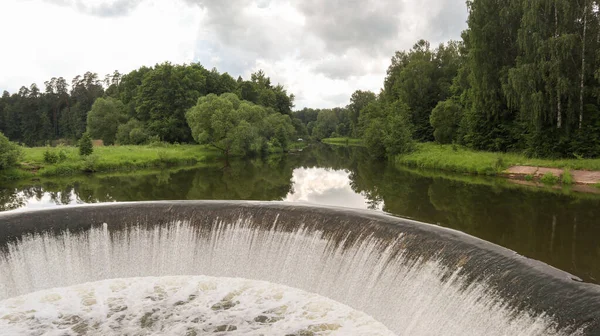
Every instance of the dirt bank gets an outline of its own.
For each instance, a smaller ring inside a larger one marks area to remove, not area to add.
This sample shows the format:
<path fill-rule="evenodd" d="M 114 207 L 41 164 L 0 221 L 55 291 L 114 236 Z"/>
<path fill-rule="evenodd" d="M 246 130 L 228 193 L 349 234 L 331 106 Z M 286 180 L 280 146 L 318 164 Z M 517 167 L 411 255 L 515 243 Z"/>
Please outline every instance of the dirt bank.
<path fill-rule="evenodd" d="M 526 166 L 513 166 L 505 171 L 505 176 L 514 179 L 524 180 L 528 178 L 532 180 L 540 180 L 545 175 L 550 173 L 560 179 L 562 179 L 564 173 L 564 169 L 549 168 Z M 585 185 L 600 185 L 600 171 L 570 170 L 574 184 Z"/>

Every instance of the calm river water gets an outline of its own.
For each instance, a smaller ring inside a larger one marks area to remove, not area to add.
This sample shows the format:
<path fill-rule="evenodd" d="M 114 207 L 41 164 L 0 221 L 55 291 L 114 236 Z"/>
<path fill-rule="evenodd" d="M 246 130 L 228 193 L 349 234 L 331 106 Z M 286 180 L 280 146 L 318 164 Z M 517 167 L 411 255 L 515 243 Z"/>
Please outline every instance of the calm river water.
<path fill-rule="evenodd" d="M 145 172 L 130 174 L 82 176 L 68 178 L 21 182 L 0 188 L 0 211 L 10 211 L 85 203 L 162 200 L 279 200 L 368 209 L 385 212 L 462 231 L 513 250 L 522 255 L 542 261 L 571 273 L 587 282 L 600 283 L 600 195 L 572 193 L 541 188 L 524 187 L 499 178 L 480 178 L 403 170 L 370 159 L 368 153 L 362 148 L 315 146 L 301 152 L 265 160 L 214 162 L 199 168 Z"/>

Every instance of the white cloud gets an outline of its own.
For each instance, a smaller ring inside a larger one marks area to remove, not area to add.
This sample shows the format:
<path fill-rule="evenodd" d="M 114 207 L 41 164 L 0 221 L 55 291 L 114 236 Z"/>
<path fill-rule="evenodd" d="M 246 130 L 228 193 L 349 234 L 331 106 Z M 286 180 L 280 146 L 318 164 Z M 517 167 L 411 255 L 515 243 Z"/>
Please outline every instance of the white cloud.
<path fill-rule="evenodd" d="M 104 75 L 115 70 L 126 72 L 142 66 L 167 61 L 178 63 L 197 61 L 209 68 L 215 67 L 234 76 L 242 75 L 246 78 L 252 71 L 262 68 L 272 78 L 272 82 L 284 84 L 297 97 L 296 107 L 331 107 L 347 104 L 351 93 L 357 89 L 379 91 L 391 57 L 396 50 L 408 49 L 420 38 L 430 39 L 433 45 L 451 38 L 458 39 L 467 15 L 464 0 L 381 0 L 375 1 L 343 0 L 168 0 L 1 0 L 0 5 L 0 29 L 3 51 L 0 55 L 0 89 L 15 91 L 21 86 L 36 82 L 40 84 L 52 77 L 64 76 L 68 81 L 76 75 L 91 71 Z"/>
<path fill-rule="evenodd" d="M 117 69 L 123 72 L 130 71 L 142 65 L 153 65 L 160 62 L 169 61 L 176 63 L 191 62 L 194 57 L 195 46 L 197 39 L 197 30 L 189 27 L 198 27 L 203 15 L 203 11 L 190 11 L 187 5 L 177 2 L 170 4 L 166 2 L 143 2 L 129 16 L 101 17 L 85 14 L 73 7 L 57 5 L 41 1 L 27 1 L 3 0 L 0 4 L 0 29 L 4 47 L 0 57 L 0 89 L 16 90 L 21 86 L 36 82 L 40 84 L 52 77 L 64 76 L 69 82 L 74 77 L 87 71 L 97 72 L 102 76 Z"/>

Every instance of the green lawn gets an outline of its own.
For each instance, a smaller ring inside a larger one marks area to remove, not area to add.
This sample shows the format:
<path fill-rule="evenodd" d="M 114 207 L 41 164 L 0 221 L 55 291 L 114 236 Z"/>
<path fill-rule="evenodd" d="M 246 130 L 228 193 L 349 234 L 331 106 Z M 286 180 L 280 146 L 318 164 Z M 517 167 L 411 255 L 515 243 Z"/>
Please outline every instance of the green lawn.
<path fill-rule="evenodd" d="M 335 145 L 360 146 L 364 145 L 362 139 L 350 138 L 327 138 L 322 140 L 323 143 Z"/>
<path fill-rule="evenodd" d="M 220 152 L 208 146 L 194 145 L 164 145 L 160 146 L 117 146 L 95 147 L 92 155 L 85 158 L 80 157 L 76 147 L 62 147 L 68 156 L 64 162 L 53 164 L 44 163 L 44 153 L 48 150 L 58 152 L 58 148 L 49 149 L 44 147 L 34 148 L 25 148 L 20 171 L 43 176 L 65 176 L 88 172 L 100 172 L 123 171 L 180 165 L 193 165 L 203 161 L 208 157 L 220 155 Z"/>
<path fill-rule="evenodd" d="M 555 168 L 565 168 L 573 170 L 600 170 L 600 159 L 564 159 L 558 160 L 536 159 L 532 159 L 520 154 L 506 153 L 481 152 L 463 148 L 459 146 L 447 145 L 440 145 L 432 143 L 418 144 L 416 149 L 413 153 L 405 155 L 400 155 L 395 158 L 395 162 L 400 165 L 422 168 L 435 169 L 464 173 L 484 175 L 497 175 L 509 167 L 518 165 L 529 166 Z"/>

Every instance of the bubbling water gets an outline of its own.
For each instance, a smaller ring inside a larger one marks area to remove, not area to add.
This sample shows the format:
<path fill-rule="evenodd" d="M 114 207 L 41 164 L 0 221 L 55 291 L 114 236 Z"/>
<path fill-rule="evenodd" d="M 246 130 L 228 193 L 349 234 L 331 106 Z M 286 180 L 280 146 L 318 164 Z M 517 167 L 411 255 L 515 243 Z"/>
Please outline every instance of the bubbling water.
<path fill-rule="evenodd" d="M 163 277 L 114 279 L 62 288 L 40 291 L 0 302 L 0 335 L 164 335 L 200 335 L 208 333 L 218 335 L 365 335 L 381 336 L 394 335 L 385 326 L 366 314 L 327 298 L 297 289 L 267 282 L 233 278 L 223 278 L 200 276 Z"/>

